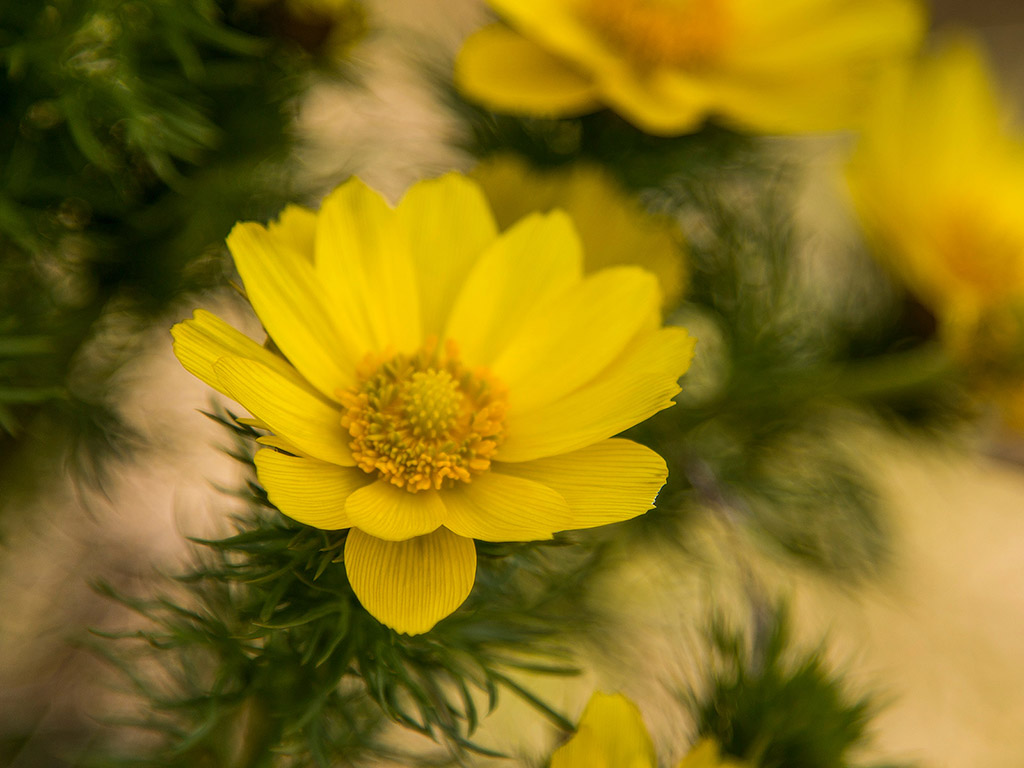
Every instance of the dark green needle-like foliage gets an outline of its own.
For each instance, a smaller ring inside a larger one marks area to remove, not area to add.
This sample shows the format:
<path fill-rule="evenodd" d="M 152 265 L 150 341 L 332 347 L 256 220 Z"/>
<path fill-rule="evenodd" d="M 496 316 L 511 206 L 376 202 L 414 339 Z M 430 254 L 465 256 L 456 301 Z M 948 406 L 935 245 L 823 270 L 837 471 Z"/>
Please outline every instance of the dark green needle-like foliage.
<path fill-rule="evenodd" d="M 211 0 L 27 0 L 0 5 L 0 394 L 0 483 L 26 473 L 14 466 L 28 441 L 52 459 L 60 444 L 126 450 L 129 445 L 118 436 L 112 374 L 139 351 L 135 343 L 144 324 L 185 291 L 221 283 L 226 273 L 220 254 L 225 233 L 239 218 L 264 218 L 280 208 L 288 195 L 281 163 L 287 148 L 288 105 L 304 63 L 283 45 L 232 29 Z"/>
<path fill-rule="evenodd" d="M 520 672 L 566 675 L 576 674 L 560 638 L 566 626 L 581 626 L 587 619 L 574 597 L 594 561 L 592 551 L 573 552 L 560 541 L 531 545 L 481 545 L 476 589 L 465 607 L 424 636 L 403 636 L 380 624 L 362 608 L 347 582 L 343 560 L 346 531 L 322 531 L 290 521 L 270 506 L 262 489 L 253 482 L 240 495 L 250 503 L 251 513 L 236 518 L 236 534 L 223 539 L 200 542 L 195 566 L 177 580 L 181 588 L 157 599 L 134 599 L 105 590 L 145 617 L 146 627 L 98 647 L 135 682 L 136 694 L 146 701 L 146 717 L 126 724 L 156 732 L 156 746 L 145 761 L 124 763 L 150 766 L 274 766 L 274 756 L 290 755 L 290 765 L 329 766 L 354 764 L 392 751 L 380 737 L 387 720 L 437 740 L 454 754 L 493 752 L 472 738 L 479 724 L 503 695 L 519 696 L 563 729 L 572 725 L 516 679 Z M 255 431 L 218 416 L 237 435 L 235 458 L 249 463 Z M 160 673 L 146 675 L 147 661 Z M 106 757 L 99 764 L 122 764 Z"/>
<path fill-rule="evenodd" d="M 854 751 L 863 745 L 874 708 L 867 698 L 856 696 L 847 689 L 841 677 L 831 671 L 819 651 L 803 651 L 791 643 L 788 613 L 782 608 L 765 612 L 749 634 L 729 629 L 717 622 L 711 632 L 712 656 L 703 693 L 683 695 L 694 712 L 699 736 L 716 738 L 725 754 L 744 759 L 753 768 L 849 768 L 865 764 L 854 761 Z"/>

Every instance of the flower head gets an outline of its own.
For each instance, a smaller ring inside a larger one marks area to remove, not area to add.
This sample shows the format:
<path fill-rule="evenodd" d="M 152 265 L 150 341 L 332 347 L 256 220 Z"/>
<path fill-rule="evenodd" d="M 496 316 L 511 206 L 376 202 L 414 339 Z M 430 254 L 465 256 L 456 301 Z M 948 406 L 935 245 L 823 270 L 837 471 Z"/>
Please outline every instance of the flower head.
<path fill-rule="evenodd" d="M 649 134 L 676 135 L 696 131 L 709 114 L 741 129 L 762 132 L 789 132 L 849 127 L 855 120 L 865 95 L 878 74 L 911 52 L 923 34 L 923 14 L 916 0 L 799 0 L 783 3 L 754 0 L 488 0 L 509 26 L 490 25 L 468 39 L 456 62 L 455 81 L 467 96 L 494 110 L 535 116 L 564 117 L 585 114 L 607 105 Z"/>
<path fill-rule="evenodd" d="M 479 188 L 461 176 L 451 175 L 414 185 L 395 209 L 356 179 L 328 195 L 318 212 L 291 206 L 272 224 L 238 223 L 227 240 L 249 299 L 273 343 L 273 352 L 203 310 L 173 328 L 175 351 L 184 368 L 247 408 L 268 433 L 255 459 L 258 476 L 273 504 L 298 522 L 324 529 L 349 529 L 343 554 L 352 589 L 372 616 L 402 633 L 423 633 L 462 604 L 475 580 L 475 540 L 522 541 L 550 538 L 555 532 L 622 521 L 648 511 L 667 476 L 665 462 L 650 449 L 613 436 L 669 406 L 693 354 L 693 341 L 682 328 L 659 328 L 659 293 L 655 277 L 637 267 L 617 267 L 583 277 L 579 241 L 564 212 L 530 215 L 500 235 Z"/>
<path fill-rule="evenodd" d="M 653 743 L 637 706 L 624 695 L 595 692 L 585 708 L 576 732 L 571 739 L 555 751 L 550 762 L 550 768 L 657 768 L 658 764 Z M 694 746 L 676 768 L 743 768 L 741 763 L 721 757 L 718 743 L 710 739 L 704 739 Z"/>
<path fill-rule="evenodd" d="M 943 337 L 959 351 L 985 338 L 989 344 L 1012 339 L 1020 323 L 1018 307 L 1024 298 L 1024 142 L 1007 131 L 1003 111 L 978 47 L 966 40 L 956 40 L 912 70 L 888 83 L 848 169 L 848 177 L 856 208 L 880 258 L 937 317 Z"/>

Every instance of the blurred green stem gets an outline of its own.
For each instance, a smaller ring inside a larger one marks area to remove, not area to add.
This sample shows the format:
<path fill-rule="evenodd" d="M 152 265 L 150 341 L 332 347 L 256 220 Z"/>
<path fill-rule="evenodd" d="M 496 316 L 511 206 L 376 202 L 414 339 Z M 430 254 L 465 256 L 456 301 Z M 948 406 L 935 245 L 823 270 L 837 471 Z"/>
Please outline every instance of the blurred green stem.
<path fill-rule="evenodd" d="M 776 402 L 788 405 L 819 400 L 877 401 L 905 399 L 909 395 L 921 393 L 957 375 L 957 366 L 939 344 L 926 344 L 908 350 L 855 361 L 830 362 L 780 370 L 767 370 L 755 380 L 746 372 L 736 374 L 710 401 L 679 411 L 690 425 L 695 426 L 723 414 L 741 411 L 763 411 L 766 404 Z"/>
<path fill-rule="evenodd" d="M 829 390 L 834 394 L 852 400 L 877 398 L 895 395 L 905 395 L 929 388 L 938 382 L 956 376 L 957 366 L 938 343 L 931 343 L 916 347 L 905 352 L 893 353 L 852 363 L 848 362 L 823 371 L 823 378 L 832 381 L 834 386 Z"/>

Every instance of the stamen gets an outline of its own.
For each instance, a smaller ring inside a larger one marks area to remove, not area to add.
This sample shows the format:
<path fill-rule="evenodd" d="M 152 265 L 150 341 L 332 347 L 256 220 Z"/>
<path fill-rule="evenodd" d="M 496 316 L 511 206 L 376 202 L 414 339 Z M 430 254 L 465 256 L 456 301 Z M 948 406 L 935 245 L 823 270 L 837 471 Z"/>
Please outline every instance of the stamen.
<path fill-rule="evenodd" d="M 413 493 L 471 480 L 473 475 L 487 470 L 503 436 L 506 395 L 503 387 L 485 370 L 470 371 L 460 363 L 455 345 L 449 341 L 442 352 L 433 340 L 415 355 L 369 356 L 360 367 L 360 385 L 339 394 L 346 411 L 341 422 L 353 438 L 350 444 L 357 466 Z"/>

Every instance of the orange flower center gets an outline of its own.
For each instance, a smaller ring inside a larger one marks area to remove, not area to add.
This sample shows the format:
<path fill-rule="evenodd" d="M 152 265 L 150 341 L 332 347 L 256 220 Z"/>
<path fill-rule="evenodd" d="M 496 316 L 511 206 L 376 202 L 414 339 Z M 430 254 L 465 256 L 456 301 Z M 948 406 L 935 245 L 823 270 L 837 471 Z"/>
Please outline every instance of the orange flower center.
<path fill-rule="evenodd" d="M 723 47 L 731 29 L 731 21 L 725 5 L 728 0 L 585 0 L 583 15 L 597 31 L 628 58 L 641 66 L 671 66 L 693 68 L 703 66 L 714 60 Z"/>
<path fill-rule="evenodd" d="M 443 351 L 432 341 L 414 355 L 369 356 L 360 369 L 360 384 L 339 394 L 346 410 L 341 422 L 353 439 L 349 444 L 358 467 L 413 493 L 471 480 L 473 475 L 487 470 L 503 436 L 507 395 L 502 385 L 485 370 L 468 371 L 459 360 L 456 346 L 449 340 Z"/>

